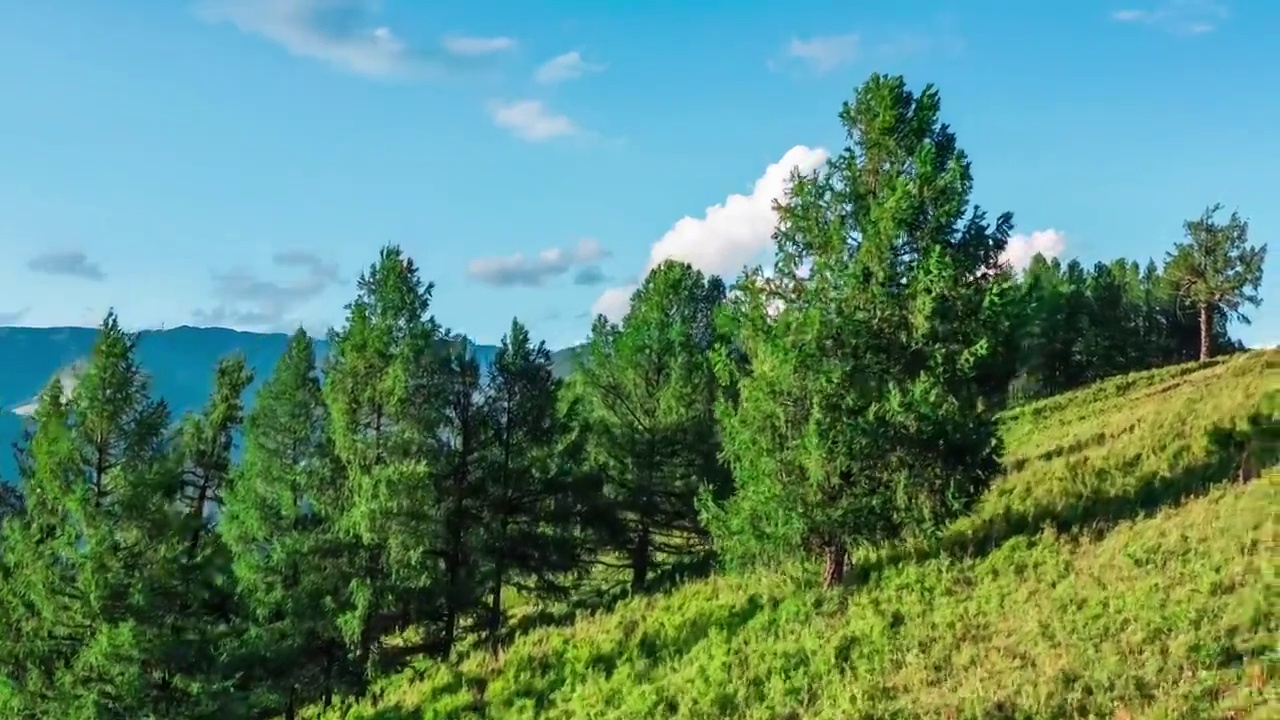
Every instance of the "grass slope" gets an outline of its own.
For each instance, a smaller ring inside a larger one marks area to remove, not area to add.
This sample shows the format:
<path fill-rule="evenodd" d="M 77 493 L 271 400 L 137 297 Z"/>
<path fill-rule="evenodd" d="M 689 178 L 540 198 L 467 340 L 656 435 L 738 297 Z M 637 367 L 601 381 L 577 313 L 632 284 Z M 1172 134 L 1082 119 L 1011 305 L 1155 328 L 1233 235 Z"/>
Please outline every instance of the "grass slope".
<path fill-rule="evenodd" d="M 1274 425 L 1280 405 L 1280 352 L 1257 352 L 1205 364 L 1193 364 L 1123 377 L 1015 410 L 1006 416 L 1007 474 L 975 511 L 929 547 L 899 548 L 862 557 L 847 590 L 831 594 L 815 587 L 811 568 L 785 568 L 748 577 L 718 577 L 688 584 L 666 595 L 633 599 L 564 627 L 539 629 L 517 638 L 499 660 L 473 654 L 455 668 L 425 663 L 319 716 L 330 719 L 399 720 L 410 718 L 708 719 L 911 718 L 1279 718 L 1275 553 L 1278 477 L 1274 443 L 1255 443 L 1265 468 L 1260 477 L 1243 483 L 1237 478 L 1243 423 L 1258 411 Z"/>

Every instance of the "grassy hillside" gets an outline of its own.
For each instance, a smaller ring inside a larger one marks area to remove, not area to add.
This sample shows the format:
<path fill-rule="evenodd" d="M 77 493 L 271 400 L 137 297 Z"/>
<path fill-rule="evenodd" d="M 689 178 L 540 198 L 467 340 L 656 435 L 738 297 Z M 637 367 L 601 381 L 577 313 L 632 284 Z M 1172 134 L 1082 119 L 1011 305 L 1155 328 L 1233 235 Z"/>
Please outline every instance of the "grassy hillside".
<path fill-rule="evenodd" d="M 1277 589 L 1274 572 L 1277 498 L 1276 447 L 1255 430 L 1252 454 L 1267 471 L 1242 483 L 1239 473 L 1248 416 L 1280 417 L 1280 352 L 1256 353 L 1128 376 L 1017 409 L 1005 418 L 1008 473 L 975 511 L 933 544 L 864 555 L 844 592 L 821 592 L 813 568 L 783 568 L 753 576 L 693 582 L 667 595 L 630 600 L 610 611 L 523 635 L 497 661 L 476 653 L 454 669 L 426 663 L 384 683 L 366 698 L 330 709 L 322 718 L 397 720 L 409 718 L 713 719 L 904 718 L 1278 718 Z"/>

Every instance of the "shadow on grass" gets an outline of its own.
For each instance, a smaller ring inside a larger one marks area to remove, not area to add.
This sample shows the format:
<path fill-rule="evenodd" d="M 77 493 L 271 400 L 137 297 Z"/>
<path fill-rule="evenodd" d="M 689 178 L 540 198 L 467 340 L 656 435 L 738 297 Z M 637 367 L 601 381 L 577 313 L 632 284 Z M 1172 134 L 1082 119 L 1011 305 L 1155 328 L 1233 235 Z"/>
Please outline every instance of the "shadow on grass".
<path fill-rule="evenodd" d="M 983 557 L 1014 537 L 1036 535 L 1050 527 L 1061 533 L 1087 533 L 1095 536 L 1103 534 L 1122 522 L 1139 518 L 1165 507 L 1176 506 L 1227 482 L 1252 480 L 1260 470 L 1280 461 L 1280 427 L 1270 415 L 1260 412 L 1251 416 L 1243 427 L 1215 427 L 1208 431 L 1209 449 L 1205 457 L 1172 473 L 1146 473 L 1123 491 L 1098 493 L 1078 499 L 1067 507 L 1043 506 L 1024 511 L 1010 511 L 984 520 L 976 526 L 946 534 L 937 540 L 911 549 L 889 550 L 876 559 L 852 569 L 847 583 L 858 584 L 893 566 L 910 561 L 923 561 L 943 556 L 973 558 Z M 1121 466 L 1108 472 L 1119 476 L 1133 474 L 1141 458 L 1135 456 Z"/>
<path fill-rule="evenodd" d="M 557 606 L 540 608 L 512 620 L 504 633 L 504 641 L 537 628 L 568 626 L 584 615 L 612 610 L 620 603 L 635 597 L 625 582 L 619 582 L 611 585 L 602 585 L 586 589 L 579 589 L 573 596 Z M 643 595 L 660 594 L 691 580 L 708 577 L 713 571 L 715 566 L 713 553 L 703 550 L 663 565 L 652 577 Z"/>

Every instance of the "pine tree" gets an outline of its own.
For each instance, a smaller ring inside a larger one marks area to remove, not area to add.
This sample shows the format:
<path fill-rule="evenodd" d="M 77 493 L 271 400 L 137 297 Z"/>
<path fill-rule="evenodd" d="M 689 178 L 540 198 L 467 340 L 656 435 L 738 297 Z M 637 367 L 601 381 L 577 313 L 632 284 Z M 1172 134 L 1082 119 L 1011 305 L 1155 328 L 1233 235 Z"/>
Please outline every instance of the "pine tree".
<path fill-rule="evenodd" d="M 291 338 L 272 375 L 262 384 L 245 424 L 244 456 L 226 493 L 218 530 L 231 555 L 235 588 L 247 615 L 243 620 L 241 643 L 229 653 L 237 658 L 256 709 L 281 713 L 292 720 L 304 702 L 320 699 L 326 706 L 354 673 L 347 667 L 335 611 L 343 606 L 346 581 L 347 545 L 336 524 L 345 505 L 346 484 L 335 457 L 316 364 L 314 342 L 300 329 Z"/>
<path fill-rule="evenodd" d="M 813 175 L 794 175 L 787 199 L 779 204 L 775 273 L 767 279 L 758 269 L 742 279 L 737 307 L 750 366 L 740 380 L 738 406 L 724 409 L 726 453 L 735 472 L 736 495 L 707 514 L 719 548 L 731 563 L 753 562 L 810 550 L 825 558 L 824 583 L 842 582 L 849 544 L 882 541 L 935 528 L 972 505 L 999 470 L 999 445 L 989 388 L 1012 379 L 1010 282 L 999 261 L 1013 222 L 1007 213 L 990 226 L 979 209 L 967 210 L 972 184 L 969 162 L 939 118 L 940 96 L 931 86 L 916 96 L 901 77 L 872 76 L 840 114 L 852 144 Z"/>
<path fill-rule="evenodd" d="M 723 342 L 715 322 L 726 293 L 720 278 L 709 278 L 685 263 L 667 261 L 654 268 L 633 295 L 631 309 L 618 326 L 598 317 L 578 379 L 588 403 L 594 461 L 603 474 L 612 525 L 606 528 L 607 544 L 625 557 L 633 591 L 643 590 L 665 559 L 676 560 L 701 552 L 706 534 L 698 519 L 696 499 L 703 488 L 724 486 L 728 477 L 718 459 L 719 441 L 714 412 L 718 392 L 712 362 L 713 351 Z"/>
<path fill-rule="evenodd" d="M 441 476 L 445 378 L 441 329 L 430 313 L 433 285 L 422 283 L 416 266 L 398 247 L 388 246 L 358 282 L 358 297 L 349 305 L 346 326 L 332 333 L 324 386 L 336 453 L 351 488 L 339 523 L 360 545 L 352 562 L 351 603 L 340 617 L 344 635 L 361 663 L 372 669 L 379 659 L 385 637 L 415 624 L 435 640 L 445 635 L 444 529 L 435 483 Z"/>
<path fill-rule="evenodd" d="M 162 602 L 176 582 L 177 551 L 173 505 L 178 480 L 166 442 L 167 407 L 149 396 L 149 382 L 136 361 L 136 336 L 122 330 L 113 312 L 106 317 L 84 372 L 68 398 L 57 380 L 42 395 L 31 442 L 22 464 L 28 507 L 20 522 L 6 523 L 4 604 L 7 622 L 22 626 L 17 658 L 6 664 L 12 684 L 22 689 L 12 696 L 17 716 L 64 717 L 184 717 L 186 712 L 163 712 L 181 702 L 170 697 L 170 612 Z"/>
<path fill-rule="evenodd" d="M 447 360 L 445 379 L 444 453 L 434 483 L 442 534 L 439 547 L 444 577 L 443 585 L 441 638 L 433 651 L 446 657 L 459 639 L 464 621 L 473 613 L 481 594 L 477 569 L 477 545 L 484 521 L 482 503 L 485 454 L 491 441 L 491 429 L 484 421 L 481 369 L 466 340 L 454 337 Z"/>
<path fill-rule="evenodd" d="M 1200 218 L 1183 223 L 1187 241 L 1178 243 L 1168 254 L 1165 273 L 1176 290 L 1178 300 L 1193 309 L 1198 315 L 1199 339 L 1199 360 L 1206 360 L 1211 356 L 1215 322 L 1220 314 L 1223 320 L 1237 320 L 1246 324 L 1250 321 L 1241 308 L 1247 305 L 1260 305 L 1261 299 L 1257 292 L 1261 284 L 1267 246 L 1249 246 L 1249 225 L 1234 211 L 1225 224 L 1215 222 L 1215 216 L 1223 208 L 1219 203 L 1206 209 Z"/>
<path fill-rule="evenodd" d="M 503 592 L 511 586 L 529 593 L 563 594 L 567 589 L 562 580 L 582 564 L 585 550 L 578 530 L 583 488 L 574 462 L 577 454 L 570 425 L 559 402 L 560 381 L 553 374 L 551 354 L 544 343 L 533 344 L 526 328 L 516 319 L 504 336 L 490 370 L 484 411 L 493 437 L 483 483 L 479 555 L 488 597 L 485 622 L 491 652 L 499 651 L 503 622 Z"/>

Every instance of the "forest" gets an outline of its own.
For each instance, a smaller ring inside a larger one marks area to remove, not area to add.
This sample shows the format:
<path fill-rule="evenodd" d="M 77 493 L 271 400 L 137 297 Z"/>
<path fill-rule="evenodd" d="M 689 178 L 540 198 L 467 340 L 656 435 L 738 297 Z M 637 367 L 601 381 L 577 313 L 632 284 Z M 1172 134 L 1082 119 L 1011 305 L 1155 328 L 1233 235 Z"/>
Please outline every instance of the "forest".
<path fill-rule="evenodd" d="M 432 312 L 434 286 L 399 246 L 386 246 L 364 272 L 322 364 L 307 333 L 295 333 L 277 366 L 248 404 L 251 372 L 235 354 L 220 361 L 203 411 L 174 418 L 135 357 L 136 338 L 108 313 L 80 381 L 69 392 L 56 379 L 44 390 L 17 453 L 18 476 L 0 488 L 0 623 L 9 629 L 0 649 L 0 716 L 7 718 L 295 718 L 353 696 L 416 663 L 451 664 L 470 652 L 500 657 L 514 637 L 553 615 L 603 608 L 618 598 L 663 594 L 690 580 L 800 562 L 829 593 L 856 582 L 853 559 L 862 549 L 905 546 L 934 536 L 971 510 L 1006 469 L 997 417 L 1025 404 L 1127 373 L 1243 353 L 1228 329 L 1258 305 L 1267 246 L 1251 243 L 1247 221 L 1215 204 L 1190 210 L 1184 237 L 1161 258 L 1119 258 L 1091 265 L 1038 256 L 1023 270 L 1000 260 L 1013 229 L 1013 214 L 990 215 L 971 204 L 971 163 L 944 121 L 936 87 L 913 91 L 902 76 L 872 75 L 838 111 L 850 144 L 814 174 L 796 175 L 778 209 L 773 265 L 748 269 L 731 283 L 674 260 L 657 265 L 645 278 L 620 322 L 598 317 L 569 377 L 556 377 L 548 348 L 514 319 L 491 366 L 482 368 Z"/>

